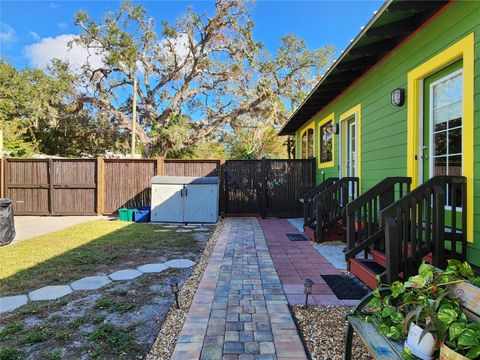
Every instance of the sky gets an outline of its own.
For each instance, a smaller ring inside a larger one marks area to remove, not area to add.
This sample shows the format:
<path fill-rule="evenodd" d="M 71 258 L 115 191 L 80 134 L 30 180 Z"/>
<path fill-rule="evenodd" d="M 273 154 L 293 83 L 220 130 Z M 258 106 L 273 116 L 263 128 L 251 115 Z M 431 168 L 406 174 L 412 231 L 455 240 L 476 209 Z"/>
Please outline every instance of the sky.
<path fill-rule="evenodd" d="M 74 14 L 80 9 L 86 10 L 91 16 L 97 19 L 108 10 L 115 10 L 119 5 L 120 1 L 9 1 L 1 0 L 0 5 L 0 53 L 2 58 L 18 68 L 30 66 L 45 67 L 49 60 L 56 57 L 72 59 L 81 58 L 83 54 L 78 50 L 68 51 L 66 44 L 80 31 L 73 23 Z M 308 47 L 312 49 L 332 44 L 337 50 L 337 54 L 346 47 L 381 6 L 384 1 L 299 1 L 291 0 L 275 1 L 257 0 L 252 10 L 252 18 L 255 24 L 254 35 L 255 40 L 263 42 L 268 51 L 274 52 L 279 43 L 278 39 L 288 33 L 293 33 L 306 41 Z M 214 1 L 143 1 L 139 2 L 146 8 L 149 16 L 154 16 L 158 25 L 163 19 L 173 23 L 189 6 L 199 13 L 205 12 L 212 13 Z"/>

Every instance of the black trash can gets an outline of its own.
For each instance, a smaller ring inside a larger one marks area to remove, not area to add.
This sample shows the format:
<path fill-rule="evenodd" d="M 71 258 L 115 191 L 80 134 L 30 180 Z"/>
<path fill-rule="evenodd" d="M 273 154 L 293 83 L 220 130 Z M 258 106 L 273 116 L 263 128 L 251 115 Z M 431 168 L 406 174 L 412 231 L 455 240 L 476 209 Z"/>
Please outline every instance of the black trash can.
<path fill-rule="evenodd" d="M 13 200 L 0 198 L 0 246 L 6 245 L 12 242 L 16 235 L 14 225 L 13 204 Z"/>

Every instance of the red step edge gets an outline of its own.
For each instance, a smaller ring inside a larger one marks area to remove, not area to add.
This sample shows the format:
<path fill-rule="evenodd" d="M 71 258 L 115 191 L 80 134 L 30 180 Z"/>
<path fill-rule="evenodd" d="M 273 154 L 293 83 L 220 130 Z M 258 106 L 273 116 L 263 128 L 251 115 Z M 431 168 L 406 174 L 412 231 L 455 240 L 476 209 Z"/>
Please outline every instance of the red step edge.
<path fill-rule="evenodd" d="M 310 240 L 315 242 L 315 231 L 311 228 L 308 226 L 304 225 L 304 232 L 305 234 Z"/>
<path fill-rule="evenodd" d="M 372 259 L 379 264 L 386 268 L 386 258 L 385 254 L 377 250 L 370 250 L 370 254 L 372 255 Z M 428 263 L 431 264 L 433 260 L 431 251 L 423 257 L 423 260 Z"/>
<path fill-rule="evenodd" d="M 376 274 L 368 268 L 362 264 L 362 259 L 349 259 L 350 268 L 350 272 L 358 278 L 364 283 L 371 289 L 375 289 L 378 286 L 376 278 Z"/>

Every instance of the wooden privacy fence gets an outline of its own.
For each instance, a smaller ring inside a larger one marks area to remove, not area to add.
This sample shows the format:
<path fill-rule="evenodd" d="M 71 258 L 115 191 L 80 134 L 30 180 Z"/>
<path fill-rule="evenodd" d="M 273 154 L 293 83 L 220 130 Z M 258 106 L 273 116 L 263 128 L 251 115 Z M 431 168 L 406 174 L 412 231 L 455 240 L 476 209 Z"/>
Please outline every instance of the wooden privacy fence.
<path fill-rule="evenodd" d="M 218 176 L 221 172 L 221 160 L 202 160 L 146 159 L 20 159 L 0 159 L 0 197 L 11 198 L 14 202 L 14 214 L 19 215 L 80 215 L 109 214 L 113 213 L 122 207 L 137 207 L 150 204 L 151 178 L 155 175 L 186 176 Z"/>
<path fill-rule="evenodd" d="M 269 159 L 255 160 L 230 160 L 226 162 L 219 160 L 134 159 L 18 159 L 9 158 L 0 160 L 1 197 L 11 198 L 14 202 L 14 214 L 19 215 L 78 215 L 111 214 L 123 207 L 138 207 L 151 204 L 151 178 L 156 175 L 205 177 L 203 176 L 220 176 L 220 211 L 228 216 L 256 215 L 263 216 L 293 217 L 302 215 L 302 205 L 298 200 L 315 185 L 315 160 L 273 160 Z"/>
<path fill-rule="evenodd" d="M 224 169 L 224 210 L 226 216 L 234 216 L 257 215 L 264 217 L 300 217 L 303 213 L 303 207 L 299 200 L 309 190 L 315 185 L 315 175 L 316 171 L 314 159 L 298 160 L 268 159 L 260 160 L 230 160 L 225 162 Z"/>

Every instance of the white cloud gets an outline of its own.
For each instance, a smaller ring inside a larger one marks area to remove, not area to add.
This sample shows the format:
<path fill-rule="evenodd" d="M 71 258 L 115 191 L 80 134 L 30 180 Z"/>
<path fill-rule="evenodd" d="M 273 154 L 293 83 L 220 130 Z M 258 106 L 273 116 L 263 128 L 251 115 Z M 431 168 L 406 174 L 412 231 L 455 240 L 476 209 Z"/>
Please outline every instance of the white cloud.
<path fill-rule="evenodd" d="M 5 23 L 1 23 L 0 26 L 0 41 L 5 43 L 12 42 L 16 40 L 15 31 L 12 27 Z"/>
<path fill-rule="evenodd" d="M 73 44 L 71 49 L 69 48 L 68 43 L 75 39 L 76 35 L 72 34 L 65 34 L 55 37 L 49 37 L 43 38 L 36 43 L 26 46 L 23 50 L 25 55 L 33 66 L 45 68 L 52 59 L 58 59 L 67 60 L 75 68 L 79 68 L 87 62 L 93 67 L 100 67 L 102 64 L 102 57 L 98 54 L 92 54 L 89 58 L 89 54 L 86 48 L 74 43 Z"/>
<path fill-rule="evenodd" d="M 29 35 L 35 40 L 37 41 L 41 39 L 41 37 L 34 31 L 29 31 Z"/>
<path fill-rule="evenodd" d="M 52 1 L 49 5 L 50 8 L 55 9 L 59 8 L 61 6 L 58 4 L 53 2 Z"/>
<path fill-rule="evenodd" d="M 68 28 L 68 24 L 65 22 L 59 22 L 61 23 L 57 23 L 57 26 L 62 30 L 66 30 Z"/>

